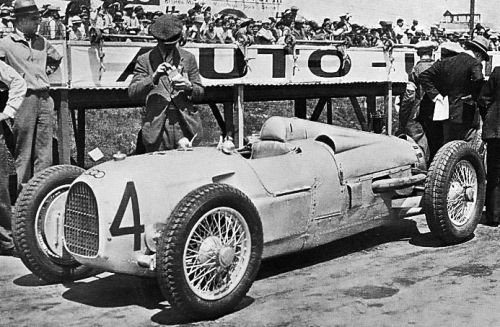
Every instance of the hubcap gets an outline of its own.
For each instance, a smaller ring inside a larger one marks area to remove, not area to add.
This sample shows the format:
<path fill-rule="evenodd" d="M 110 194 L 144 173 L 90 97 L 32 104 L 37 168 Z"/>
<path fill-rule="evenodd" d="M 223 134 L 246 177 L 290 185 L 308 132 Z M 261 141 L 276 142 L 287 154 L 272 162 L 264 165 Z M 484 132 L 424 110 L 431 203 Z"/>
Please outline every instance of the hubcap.
<path fill-rule="evenodd" d="M 35 229 L 38 243 L 41 249 L 50 256 L 57 259 L 64 259 L 65 257 L 66 251 L 64 251 L 63 240 L 64 216 L 65 204 L 69 187 L 69 185 L 63 185 L 52 190 L 42 201 L 37 211 L 35 219 Z"/>
<path fill-rule="evenodd" d="M 463 226 L 472 218 L 476 204 L 476 196 L 478 187 L 477 176 L 476 172 L 471 163 L 465 160 L 461 160 L 456 166 L 453 172 L 451 179 L 447 197 L 447 208 L 449 217 L 453 224 L 457 226 Z"/>
<path fill-rule="evenodd" d="M 196 295 L 205 300 L 217 300 L 225 296 L 235 289 L 241 280 L 249 264 L 251 252 L 251 241 L 249 228 L 243 216 L 236 210 L 226 207 L 220 207 L 211 210 L 202 216 L 193 227 L 187 239 L 183 257 L 185 277 L 191 289 Z"/>

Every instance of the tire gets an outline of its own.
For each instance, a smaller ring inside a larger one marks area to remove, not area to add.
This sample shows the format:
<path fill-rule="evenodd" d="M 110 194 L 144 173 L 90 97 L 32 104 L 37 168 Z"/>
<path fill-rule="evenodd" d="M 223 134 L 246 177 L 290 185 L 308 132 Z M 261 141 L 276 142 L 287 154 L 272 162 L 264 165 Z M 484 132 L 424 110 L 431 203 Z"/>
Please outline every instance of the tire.
<path fill-rule="evenodd" d="M 215 318 L 231 312 L 242 300 L 253 283 L 260 266 L 263 247 L 263 237 L 261 221 L 257 210 L 249 198 L 237 189 L 225 184 L 208 184 L 189 193 L 174 209 L 159 239 L 157 257 L 157 270 L 160 289 L 172 306 L 188 317 L 195 319 Z M 209 227 L 209 223 L 215 223 L 216 216 L 225 228 Z M 236 237 L 238 246 L 223 246 Z M 189 263 L 187 253 L 193 253 Z M 224 213 L 223 220 L 220 215 L 214 213 Z M 206 292 L 201 289 L 202 285 L 207 288 Z M 213 232 L 209 233 L 208 228 L 213 228 Z M 193 275 L 199 273 L 198 278 Z M 229 278 L 221 281 L 220 278 Z M 197 267 L 192 265 L 204 265 Z"/>
<path fill-rule="evenodd" d="M 484 205 L 486 184 L 484 167 L 480 156 L 472 146 L 464 141 L 454 141 L 444 145 L 437 153 L 429 168 L 423 199 L 423 206 L 428 225 L 432 233 L 446 244 L 453 244 L 463 241 L 472 235 L 481 217 Z M 459 170 L 463 173 L 462 177 L 457 174 Z"/>
<path fill-rule="evenodd" d="M 67 193 L 72 182 L 85 171 L 81 168 L 67 165 L 61 165 L 48 168 L 33 177 L 23 188 L 16 202 L 13 224 L 13 237 L 19 256 L 28 269 L 43 280 L 50 283 L 56 283 L 75 280 L 90 276 L 94 273 L 93 269 L 84 266 L 77 262 L 65 249 L 63 245 L 61 229 L 64 223 L 56 218 L 64 215 L 64 206 Z"/>

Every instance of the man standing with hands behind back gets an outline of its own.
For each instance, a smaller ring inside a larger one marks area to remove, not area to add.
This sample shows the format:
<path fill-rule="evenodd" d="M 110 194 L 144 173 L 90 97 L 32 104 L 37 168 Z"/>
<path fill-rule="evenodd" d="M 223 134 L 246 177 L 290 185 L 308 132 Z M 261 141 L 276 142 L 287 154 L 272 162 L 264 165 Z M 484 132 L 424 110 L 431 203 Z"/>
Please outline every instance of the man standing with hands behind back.
<path fill-rule="evenodd" d="M 17 71 L 25 80 L 28 88 L 25 98 L 18 111 L 13 130 L 16 140 L 15 159 L 19 186 L 27 181 L 35 174 L 52 165 L 52 146 L 54 103 L 49 94 L 50 85 L 48 75 L 58 68 L 62 57 L 46 39 L 36 33 L 40 22 L 40 16 L 38 8 L 33 0 L 15 0 L 13 13 L 15 17 L 14 32 L 0 40 L 0 58 Z"/>
<path fill-rule="evenodd" d="M 5 86 L 8 90 L 8 98 L 4 108 L 0 108 L 0 255 L 11 255 L 14 250 L 14 246 L 11 235 L 11 203 L 8 184 L 9 169 L 7 160 L 9 151 L 5 143 L 4 132 L 4 128 L 9 128 L 9 120 L 14 117 L 24 98 L 26 91 L 26 83 L 18 73 L 4 62 L 0 61 L 0 90 L 4 91 Z"/>
<path fill-rule="evenodd" d="M 192 102 L 203 97 L 203 89 L 197 63 L 194 55 L 178 46 L 178 42 L 181 40 L 183 25 L 181 21 L 172 15 L 161 15 L 149 28 L 150 33 L 157 41 L 157 46 L 150 51 L 138 57 L 134 71 L 134 75 L 128 90 L 129 97 L 140 100 L 146 100 L 146 110 L 142 128 L 142 137 L 139 141 L 138 149 L 142 144 L 147 152 L 175 149 L 179 147 L 186 149 L 191 147 L 193 139 L 201 137 L 201 117 Z"/>
<path fill-rule="evenodd" d="M 434 103 L 443 102 L 447 95 L 449 103 L 449 119 L 443 120 L 441 128 L 430 128 L 424 125 L 428 139 L 437 142 L 429 142 L 431 160 L 442 145 L 453 140 L 472 140 L 474 133 L 479 127 L 479 116 L 476 112 L 478 96 L 484 81 L 481 61 L 489 61 L 488 50 L 488 40 L 481 36 L 477 36 L 474 40 L 465 42 L 466 51 L 438 61 L 420 75 L 420 80 L 424 90 Z M 420 116 L 433 123 L 435 111 L 433 107 L 428 110 L 420 110 Z"/>

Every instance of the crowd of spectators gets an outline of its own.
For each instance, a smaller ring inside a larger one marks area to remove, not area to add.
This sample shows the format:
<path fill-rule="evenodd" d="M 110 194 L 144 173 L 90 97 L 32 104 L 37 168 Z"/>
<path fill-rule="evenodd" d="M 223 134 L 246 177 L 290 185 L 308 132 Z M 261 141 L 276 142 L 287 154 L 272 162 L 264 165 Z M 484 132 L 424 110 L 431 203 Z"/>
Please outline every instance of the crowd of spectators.
<path fill-rule="evenodd" d="M 449 32 L 436 26 L 424 29 L 416 19 L 409 25 L 402 19 L 397 19 L 396 24 L 391 21 L 380 21 L 378 26 L 369 28 L 352 22 L 350 13 L 341 14 L 338 19 L 324 18 L 321 23 L 305 19 L 299 12 L 299 8 L 293 6 L 275 17 L 270 17 L 264 20 L 254 20 L 237 11 L 214 13 L 211 7 L 195 1 L 194 7 L 184 13 L 174 12 L 184 23 L 184 41 L 202 43 L 237 43 L 245 45 L 258 44 L 288 44 L 292 41 L 308 40 L 337 41 L 345 43 L 347 47 L 373 47 L 386 45 L 388 41 L 392 44 L 414 44 L 424 40 L 430 40 L 439 44 L 450 41 L 462 44 L 471 38 L 470 33 Z M 38 33 L 49 39 L 88 40 L 92 34 L 92 30 L 99 30 L 107 41 L 127 41 L 142 40 L 138 36 L 148 36 L 150 23 L 165 13 L 159 11 L 147 13 L 142 6 L 128 4 L 124 6 L 115 0 L 105 0 L 101 6 L 93 10 L 85 6 L 74 6 L 71 1 L 62 17 L 60 7 L 47 4 L 41 8 L 42 21 Z M 0 9 L 0 37 L 12 29 L 12 9 L 3 5 Z M 472 35 L 482 35 L 489 39 L 491 50 L 499 50 L 500 45 L 497 34 L 492 32 L 478 23 Z"/>

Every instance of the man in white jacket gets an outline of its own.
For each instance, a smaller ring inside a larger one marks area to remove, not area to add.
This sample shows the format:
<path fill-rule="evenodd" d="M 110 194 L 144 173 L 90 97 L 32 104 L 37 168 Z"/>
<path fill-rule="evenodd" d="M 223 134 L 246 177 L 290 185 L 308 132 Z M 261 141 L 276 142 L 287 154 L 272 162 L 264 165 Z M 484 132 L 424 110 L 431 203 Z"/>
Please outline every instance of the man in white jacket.
<path fill-rule="evenodd" d="M 20 75 L 12 68 L 0 60 L 0 90 L 7 92 L 8 88 L 8 98 L 5 107 L 0 109 L 0 255 L 11 255 L 14 249 L 14 245 L 11 236 L 11 206 L 8 183 L 9 179 L 9 169 L 7 160 L 8 156 L 8 151 L 4 137 L 4 128 L 10 128 L 10 121 L 14 118 L 17 111 L 24 99 L 27 89 L 26 83 Z"/>

